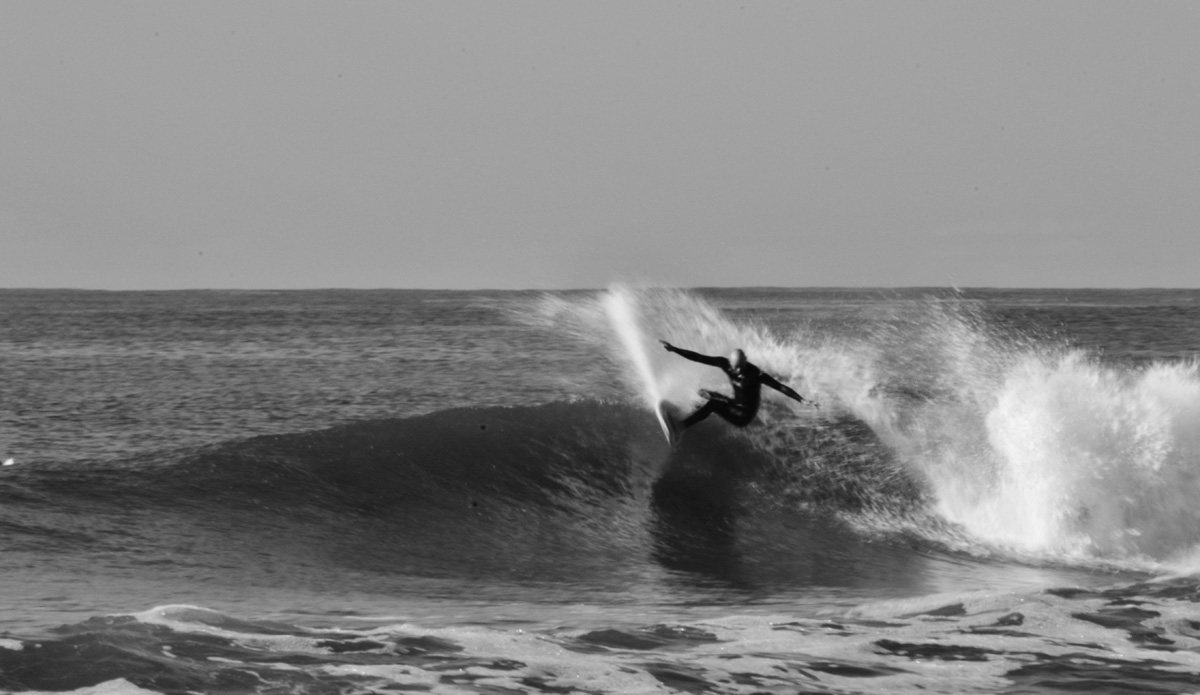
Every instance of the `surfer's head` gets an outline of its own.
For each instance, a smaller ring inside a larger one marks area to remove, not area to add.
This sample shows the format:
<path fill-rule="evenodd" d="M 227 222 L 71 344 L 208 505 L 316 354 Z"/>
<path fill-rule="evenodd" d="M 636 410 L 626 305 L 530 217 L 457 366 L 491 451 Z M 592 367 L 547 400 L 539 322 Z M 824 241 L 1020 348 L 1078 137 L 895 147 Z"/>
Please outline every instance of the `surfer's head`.
<path fill-rule="evenodd" d="M 735 349 L 730 354 L 728 358 L 729 361 L 733 370 L 740 371 L 741 369 L 747 362 L 745 354 L 741 349 Z"/>

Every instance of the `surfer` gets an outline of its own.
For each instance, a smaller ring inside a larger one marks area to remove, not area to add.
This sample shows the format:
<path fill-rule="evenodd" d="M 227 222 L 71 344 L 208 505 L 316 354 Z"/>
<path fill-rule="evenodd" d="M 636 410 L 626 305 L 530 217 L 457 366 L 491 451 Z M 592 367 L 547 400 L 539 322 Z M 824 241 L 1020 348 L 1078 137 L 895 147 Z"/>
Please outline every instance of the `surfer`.
<path fill-rule="evenodd" d="M 715 413 L 736 427 L 745 427 L 753 421 L 757 414 L 760 404 L 762 384 L 768 386 L 801 403 L 809 402 L 792 389 L 748 361 L 742 349 L 735 349 L 728 358 L 719 356 L 709 356 L 683 349 L 661 340 L 663 347 L 668 351 L 692 361 L 722 369 L 728 377 L 733 388 L 732 397 L 705 389 L 698 392 L 707 400 L 700 408 L 679 423 L 684 428 L 688 428 Z"/>

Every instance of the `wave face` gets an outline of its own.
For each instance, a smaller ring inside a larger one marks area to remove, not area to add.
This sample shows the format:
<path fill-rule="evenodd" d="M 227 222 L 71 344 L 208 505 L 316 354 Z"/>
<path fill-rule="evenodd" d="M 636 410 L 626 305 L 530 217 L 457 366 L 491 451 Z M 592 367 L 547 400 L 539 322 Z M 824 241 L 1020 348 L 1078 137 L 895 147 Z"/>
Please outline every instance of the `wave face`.
<path fill-rule="evenodd" d="M 844 520 L 887 499 L 895 510 L 920 501 L 920 488 L 894 476 L 849 476 L 853 464 L 800 469 L 782 464 L 787 456 L 828 460 L 855 451 L 867 462 L 879 446 L 860 425 L 824 429 L 769 446 L 715 423 L 695 428 L 680 447 L 669 449 L 651 415 L 642 407 L 585 401 L 512 408 L 461 408 L 411 418 L 371 421 L 288 435 L 270 435 L 162 456 L 148 456 L 109 468 L 13 471 L 0 490 L 8 518 L 41 519 L 5 539 L 8 546 L 49 544 L 79 561 L 105 561 L 117 555 L 151 558 L 164 572 L 203 581 L 212 568 L 221 568 L 223 581 L 261 584 L 300 582 L 315 587 L 346 584 L 349 571 L 356 590 L 461 595 L 464 582 L 481 581 L 489 592 L 516 585 L 579 596 L 589 592 L 639 594 L 654 598 L 710 592 L 797 589 L 810 585 L 892 589 L 919 581 L 924 563 L 905 543 L 878 544 Z M 82 510 L 93 520 L 86 529 L 76 523 Z M 22 507 L 44 512 L 21 517 Z M 48 506 L 71 513 L 46 514 Z"/>
<path fill-rule="evenodd" d="M 722 388 L 719 372 L 663 353 L 659 338 L 708 354 L 723 354 L 742 346 L 753 361 L 822 404 L 819 412 L 777 398 L 764 409 L 761 426 L 745 431 L 752 445 L 799 480 L 815 474 L 823 481 L 814 494 L 829 495 L 840 478 L 866 508 L 888 514 L 859 517 L 862 522 L 893 529 L 907 526 L 928 538 L 973 552 L 995 552 L 1062 561 L 1100 561 L 1144 567 L 1192 567 L 1200 544 L 1200 513 L 1194 502 L 1200 494 L 1200 377 L 1195 363 L 1115 363 L 1057 340 L 984 317 L 984 305 L 954 296 L 868 306 L 837 305 L 824 320 L 818 306 L 806 322 L 775 328 L 764 319 L 737 323 L 695 294 L 669 290 L 635 290 L 617 285 L 589 303 L 546 299 L 541 312 L 569 335 L 607 348 L 635 401 L 651 403 L 661 397 L 694 407 L 698 388 Z M 931 516 L 913 515 L 915 498 Z"/>

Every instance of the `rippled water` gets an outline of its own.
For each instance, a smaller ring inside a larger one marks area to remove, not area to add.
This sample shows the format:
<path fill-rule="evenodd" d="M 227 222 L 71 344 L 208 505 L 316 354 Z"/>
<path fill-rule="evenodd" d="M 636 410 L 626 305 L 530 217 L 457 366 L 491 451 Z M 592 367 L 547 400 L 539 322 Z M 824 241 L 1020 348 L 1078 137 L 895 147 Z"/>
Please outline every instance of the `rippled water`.
<path fill-rule="evenodd" d="M 1200 669 L 1196 606 L 1200 433 L 1200 291 L 709 290 L 689 292 L 615 287 L 602 292 L 165 292 L 0 291 L 0 460 L 0 558 L 0 686 L 14 691 L 107 687 L 161 691 L 370 691 L 381 688 L 489 692 L 763 691 L 902 692 L 934 686 L 955 665 L 948 692 L 1077 689 L 1102 680 L 1111 691 L 1184 692 Z M 662 352 L 659 338 L 712 355 L 743 346 L 752 360 L 821 405 L 818 410 L 769 396 L 757 425 L 739 431 L 711 418 L 670 448 L 648 407 L 660 395 L 691 408 L 699 388 L 723 389 L 720 373 Z"/>

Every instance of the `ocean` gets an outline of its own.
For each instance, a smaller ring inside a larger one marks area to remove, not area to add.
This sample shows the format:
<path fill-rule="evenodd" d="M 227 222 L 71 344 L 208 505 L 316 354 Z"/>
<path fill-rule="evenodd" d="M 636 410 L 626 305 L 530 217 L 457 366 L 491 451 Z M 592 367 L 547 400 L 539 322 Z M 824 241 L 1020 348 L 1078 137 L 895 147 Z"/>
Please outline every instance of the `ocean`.
<path fill-rule="evenodd" d="M 1200 693 L 1200 290 L 672 289 L 615 285 L 596 291 L 134 291 L 0 290 L 0 690 L 7 692 L 156 693 Z M 709 355 L 743 347 L 751 361 L 816 404 L 800 404 L 768 390 L 757 423 L 740 430 L 712 416 L 669 446 L 652 411 L 660 399 L 694 409 L 699 389 L 728 390 L 722 373 L 663 351 L 659 339 Z"/>

